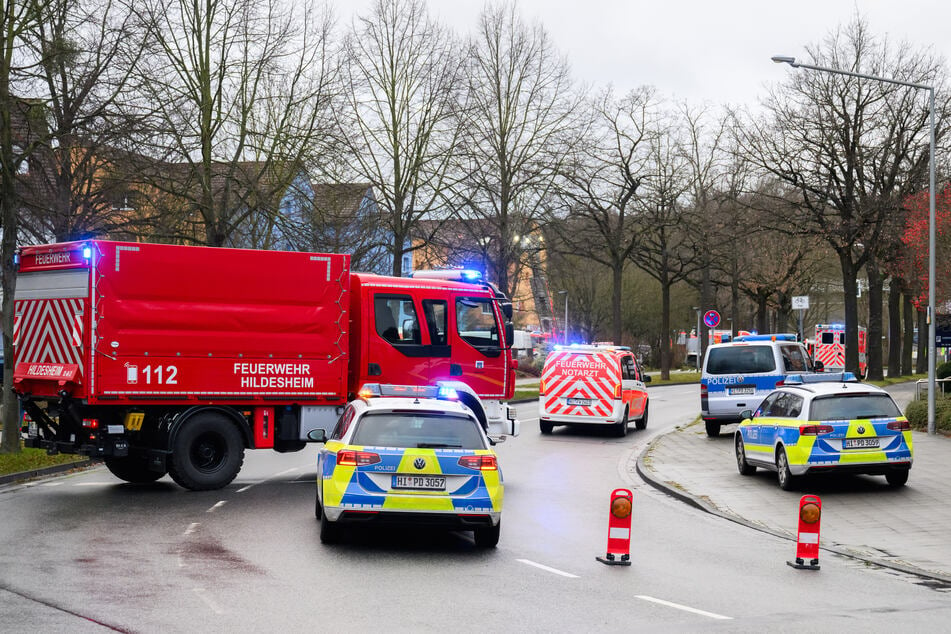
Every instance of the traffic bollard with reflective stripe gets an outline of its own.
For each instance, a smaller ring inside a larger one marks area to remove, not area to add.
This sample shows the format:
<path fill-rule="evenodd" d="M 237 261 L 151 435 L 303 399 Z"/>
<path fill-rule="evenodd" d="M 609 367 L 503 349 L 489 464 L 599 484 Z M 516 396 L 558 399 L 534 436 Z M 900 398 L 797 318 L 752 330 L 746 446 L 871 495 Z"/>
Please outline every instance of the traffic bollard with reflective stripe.
<path fill-rule="evenodd" d="M 609 510 L 609 520 L 607 546 L 607 551 L 605 557 L 595 557 L 599 561 L 608 565 L 616 565 L 631 566 L 630 553 L 632 498 L 632 492 L 627 489 L 617 489 L 612 492 Z"/>
<path fill-rule="evenodd" d="M 787 560 L 787 564 L 795 568 L 802 569 L 819 570 L 819 544 L 821 509 L 821 501 L 818 496 L 810 495 L 805 495 L 800 499 L 799 508 L 799 515 L 796 556 L 795 562 Z M 809 560 L 808 565 L 805 560 Z"/>

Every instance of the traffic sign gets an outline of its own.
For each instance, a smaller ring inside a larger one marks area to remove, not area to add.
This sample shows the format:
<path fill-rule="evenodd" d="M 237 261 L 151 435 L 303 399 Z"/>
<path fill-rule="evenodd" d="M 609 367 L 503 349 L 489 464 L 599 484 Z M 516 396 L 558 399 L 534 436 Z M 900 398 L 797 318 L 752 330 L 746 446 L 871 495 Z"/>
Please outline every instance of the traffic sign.
<path fill-rule="evenodd" d="M 805 310 L 809 309 L 809 296 L 792 296 L 792 309 Z"/>
<path fill-rule="evenodd" d="M 720 316 L 718 312 L 714 310 L 709 310 L 704 314 L 703 319 L 705 325 L 710 328 L 715 328 L 720 322 Z"/>

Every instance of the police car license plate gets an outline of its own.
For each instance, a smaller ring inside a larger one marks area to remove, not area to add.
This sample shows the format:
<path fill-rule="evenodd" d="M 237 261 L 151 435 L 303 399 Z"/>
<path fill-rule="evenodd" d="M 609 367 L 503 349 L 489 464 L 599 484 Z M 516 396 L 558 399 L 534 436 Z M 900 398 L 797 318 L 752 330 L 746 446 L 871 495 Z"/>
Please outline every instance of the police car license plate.
<path fill-rule="evenodd" d="M 590 406 L 592 403 L 592 399 L 574 398 L 567 398 L 567 405 L 582 406 Z"/>
<path fill-rule="evenodd" d="M 843 449 L 879 448 L 879 438 L 853 438 L 853 439 L 844 439 Z"/>
<path fill-rule="evenodd" d="M 756 388 L 753 386 L 742 386 L 740 387 L 729 388 L 730 395 L 750 395 L 755 394 Z"/>
<path fill-rule="evenodd" d="M 446 478 L 443 476 L 428 476 L 406 475 L 394 475 L 392 478 L 392 489 L 439 490 L 446 490 Z"/>

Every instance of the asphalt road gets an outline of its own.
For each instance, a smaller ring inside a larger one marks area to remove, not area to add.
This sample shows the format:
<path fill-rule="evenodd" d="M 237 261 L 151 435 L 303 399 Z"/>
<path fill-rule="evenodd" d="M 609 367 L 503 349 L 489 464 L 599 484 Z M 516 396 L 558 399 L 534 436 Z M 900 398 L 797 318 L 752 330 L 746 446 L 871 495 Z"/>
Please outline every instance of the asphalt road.
<path fill-rule="evenodd" d="M 793 556 L 793 543 L 696 510 L 646 485 L 635 472 L 635 459 L 653 435 L 692 420 L 697 414 L 696 386 L 651 387 L 651 418 L 647 430 L 619 439 L 598 431 L 560 428 L 547 437 L 538 433 L 535 405 L 520 405 L 523 435 L 497 446 L 507 486 L 501 539 L 498 549 L 478 550 L 467 533 L 362 531 L 336 547 L 320 544 L 314 514 L 314 447 L 293 455 L 249 451 L 240 477 L 223 491 L 185 492 L 166 478 L 151 486 L 133 486 L 116 481 L 104 468 L 0 489 L 0 631 L 63 631 L 212 632 L 353 630 L 382 627 L 389 631 L 592 631 L 656 630 L 799 631 L 803 628 L 850 631 L 939 630 L 951 619 L 949 595 L 922 585 L 916 578 L 873 568 L 841 556 L 824 556 L 820 572 L 795 570 L 784 563 Z M 635 492 L 631 567 L 608 567 L 594 560 L 605 551 L 609 494 L 620 486 Z"/>

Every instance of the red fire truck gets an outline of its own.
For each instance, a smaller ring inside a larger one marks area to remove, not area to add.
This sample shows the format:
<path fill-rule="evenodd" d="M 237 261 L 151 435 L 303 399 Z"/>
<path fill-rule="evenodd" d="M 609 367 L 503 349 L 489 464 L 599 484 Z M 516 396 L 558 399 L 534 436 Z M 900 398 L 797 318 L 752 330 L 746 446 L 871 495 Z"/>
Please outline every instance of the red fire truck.
<path fill-rule="evenodd" d="M 349 255 L 242 250 L 93 240 L 20 248 L 15 307 L 15 367 L 13 387 L 30 419 L 27 446 L 101 458 L 114 475 L 129 482 L 152 482 L 167 473 L 181 486 L 194 490 L 220 489 L 234 479 L 243 462 L 245 448 L 300 451 L 314 428 L 332 429 L 345 403 L 354 397 L 363 383 L 431 384 L 448 380 L 492 435 L 516 435 L 519 427 L 512 408 L 503 402 L 514 395 L 511 304 L 495 287 L 468 271 L 435 271 L 404 279 L 351 272 Z"/>

